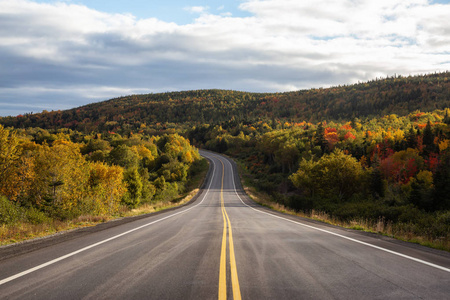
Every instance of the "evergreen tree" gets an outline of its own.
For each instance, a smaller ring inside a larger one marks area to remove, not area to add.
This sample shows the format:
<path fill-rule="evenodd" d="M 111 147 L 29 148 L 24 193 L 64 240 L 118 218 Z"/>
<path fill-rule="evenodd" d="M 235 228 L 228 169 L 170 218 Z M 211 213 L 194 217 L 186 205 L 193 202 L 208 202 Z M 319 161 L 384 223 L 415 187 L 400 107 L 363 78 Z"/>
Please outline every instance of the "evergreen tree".
<path fill-rule="evenodd" d="M 406 144 L 408 148 L 415 148 L 417 145 L 417 136 L 415 131 L 413 127 L 414 126 L 411 126 L 405 138 L 406 138 Z"/>
<path fill-rule="evenodd" d="M 425 154 L 429 154 L 435 150 L 434 143 L 434 134 L 431 127 L 431 123 L 432 122 L 428 121 L 423 133 L 423 143 L 425 147 L 424 152 Z"/>
<path fill-rule="evenodd" d="M 448 125 L 450 125 L 450 117 L 448 113 L 448 109 L 447 108 L 443 122 Z"/>
<path fill-rule="evenodd" d="M 142 194 L 143 185 L 141 177 L 139 173 L 138 172 L 137 168 L 135 168 L 128 170 L 125 174 L 125 180 L 127 184 L 127 192 L 124 196 L 122 202 L 131 208 L 135 208 L 140 202 Z"/>
<path fill-rule="evenodd" d="M 380 169 L 377 167 L 372 170 L 372 171 L 370 175 L 370 189 L 374 197 L 378 198 L 381 197 L 381 198 L 385 196 L 385 189 L 383 180 L 382 175 Z"/>
<path fill-rule="evenodd" d="M 440 209 L 446 209 L 446 210 L 450 209 L 450 154 L 446 153 L 441 157 L 441 161 L 434 175 L 434 191 L 433 196 L 434 204 L 435 208 Z"/>
<path fill-rule="evenodd" d="M 328 148 L 327 142 L 325 138 L 325 130 L 323 126 L 322 121 L 318 126 L 316 132 L 316 145 L 320 146 L 322 153 L 323 153 L 327 152 Z"/>
<path fill-rule="evenodd" d="M 423 143 L 425 146 L 429 146 L 433 145 L 434 139 L 434 135 L 431 128 L 431 123 L 432 122 L 428 121 L 423 133 Z"/>

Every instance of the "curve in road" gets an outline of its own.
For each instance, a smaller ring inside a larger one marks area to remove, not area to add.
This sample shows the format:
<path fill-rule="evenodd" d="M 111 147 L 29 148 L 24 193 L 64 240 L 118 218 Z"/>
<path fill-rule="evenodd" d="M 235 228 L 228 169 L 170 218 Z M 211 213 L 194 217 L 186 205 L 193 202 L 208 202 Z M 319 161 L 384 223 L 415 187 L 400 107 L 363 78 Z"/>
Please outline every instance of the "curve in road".
<path fill-rule="evenodd" d="M 0 299 L 9 299 L 223 299 L 227 297 L 237 299 L 359 299 L 447 299 L 450 294 L 450 257 L 448 253 L 314 222 L 268 210 L 249 200 L 243 192 L 236 174 L 236 165 L 229 159 L 214 153 L 202 151 L 201 155 L 209 159 L 212 170 L 202 193 L 195 202 L 185 207 L 76 238 L 0 261 Z"/>

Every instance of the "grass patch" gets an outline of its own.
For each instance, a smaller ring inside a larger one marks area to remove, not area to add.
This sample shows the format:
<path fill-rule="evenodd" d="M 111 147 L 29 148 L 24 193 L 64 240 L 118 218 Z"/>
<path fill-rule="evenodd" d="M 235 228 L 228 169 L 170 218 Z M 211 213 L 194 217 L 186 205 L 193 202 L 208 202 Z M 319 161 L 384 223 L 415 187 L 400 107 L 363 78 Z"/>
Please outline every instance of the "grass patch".
<path fill-rule="evenodd" d="M 67 221 L 54 221 L 38 224 L 32 224 L 24 222 L 20 222 L 15 224 L 6 225 L 4 224 L 0 226 L 0 246 L 6 245 L 32 239 L 45 237 L 60 232 L 83 227 L 93 226 L 100 223 L 105 222 L 105 218 L 109 221 L 110 217 L 102 216 L 96 216 L 94 219 L 90 216 L 81 216 L 73 220 Z"/>

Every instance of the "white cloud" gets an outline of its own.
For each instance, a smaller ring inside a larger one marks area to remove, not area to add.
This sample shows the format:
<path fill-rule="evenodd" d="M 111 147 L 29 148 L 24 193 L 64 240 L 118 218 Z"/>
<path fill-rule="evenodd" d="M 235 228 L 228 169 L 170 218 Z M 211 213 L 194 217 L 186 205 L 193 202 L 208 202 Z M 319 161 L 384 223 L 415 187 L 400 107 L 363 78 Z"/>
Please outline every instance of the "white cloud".
<path fill-rule="evenodd" d="M 189 6 L 191 7 L 186 7 L 185 10 L 191 13 L 195 13 L 200 14 L 200 13 L 204 13 L 210 8 L 203 6 Z"/>
<path fill-rule="evenodd" d="M 430 72 L 450 69 L 450 5 L 431 4 L 425 0 L 340 0 L 268 0 L 262 1 L 250 0 L 242 2 L 239 8 L 251 13 L 251 17 L 240 18 L 225 14 L 216 15 L 209 12 L 207 7 L 190 7 L 185 10 L 199 15 L 192 24 L 180 25 L 155 19 L 138 19 L 128 14 L 107 14 L 79 5 L 66 3 L 40 4 L 24 0 L 0 0 L 0 89 L 7 89 L 5 101 L 27 101 L 63 97 L 65 90 L 75 107 L 92 99 L 106 98 L 147 91 L 160 91 L 205 88 L 224 88 L 254 91 L 279 91 L 344 84 L 395 73 L 404 75 Z"/>

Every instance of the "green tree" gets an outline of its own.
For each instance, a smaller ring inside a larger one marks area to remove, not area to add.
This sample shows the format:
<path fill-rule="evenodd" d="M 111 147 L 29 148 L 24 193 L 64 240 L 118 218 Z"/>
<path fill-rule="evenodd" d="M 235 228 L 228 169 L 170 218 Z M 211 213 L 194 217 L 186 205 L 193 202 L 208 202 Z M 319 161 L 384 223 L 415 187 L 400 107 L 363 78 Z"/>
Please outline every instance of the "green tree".
<path fill-rule="evenodd" d="M 308 190 L 312 193 L 317 192 L 320 196 L 331 199 L 336 198 L 343 200 L 350 198 L 356 192 L 364 191 L 364 171 L 359 163 L 356 159 L 349 155 L 344 154 L 341 150 L 336 150 L 331 153 L 325 155 L 316 162 L 309 160 L 302 160 L 298 171 L 289 177 L 296 187 Z"/>
<path fill-rule="evenodd" d="M 433 188 L 433 181 L 432 172 L 425 170 L 418 173 L 411 181 L 411 191 L 409 201 L 418 207 L 422 209 L 428 210 L 432 210 L 433 206 L 433 201 L 431 193 Z"/>
<path fill-rule="evenodd" d="M 127 191 L 124 196 L 122 202 L 126 205 L 131 208 L 135 208 L 140 203 L 142 194 L 143 185 L 142 180 L 137 168 L 133 168 L 127 170 L 125 174 L 125 181 L 127 185 Z"/>
<path fill-rule="evenodd" d="M 370 175 L 370 189 L 372 193 L 373 196 L 377 198 L 381 197 L 381 198 L 385 196 L 385 186 L 379 167 L 375 167 L 371 170 Z"/>
<path fill-rule="evenodd" d="M 130 168 L 137 167 L 138 161 L 138 156 L 136 152 L 132 151 L 132 149 L 126 145 L 120 145 L 116 147 L 109 153 L 109 162 L 112 164 L 120 166 L 124 168 Z"/>
<path fill-rule="evenodd" d="M 110 150 L 110 146 L 109 142 L 101 139 L 90 139 L 86 145 L 85 146 L 81 148 L 81 152 L 83 155 L 91 153 L 97 151 L 102 151 L 104 152 Z"/>
<path fill-rule="evenodd" d="M 322 122 L 318 125 L 315 136 L 316 140 L 316 145 L 320 146 L 322 153 L 324 153 L 328 151 L 328 144 L 325 138 L 325 130 L 323 126 L 323 124 Z"/>
<path fill-rule="evenodd" d="M 414 129 L 413 126 L 411 126 L 405 138 L 406 140 L 406 144 L 408 148 L 415 148 L 417 145 L 417 134 Z"/>
<path fill-rule="evenodd" d="M 434 182 L 435 188 L 433 193 L 434 205 L 437 209 L 448 210 L 450 209 L 450 152 L 446 152 L 445 154 L 441 156 L 441 160 L 434 175 Z"/>

